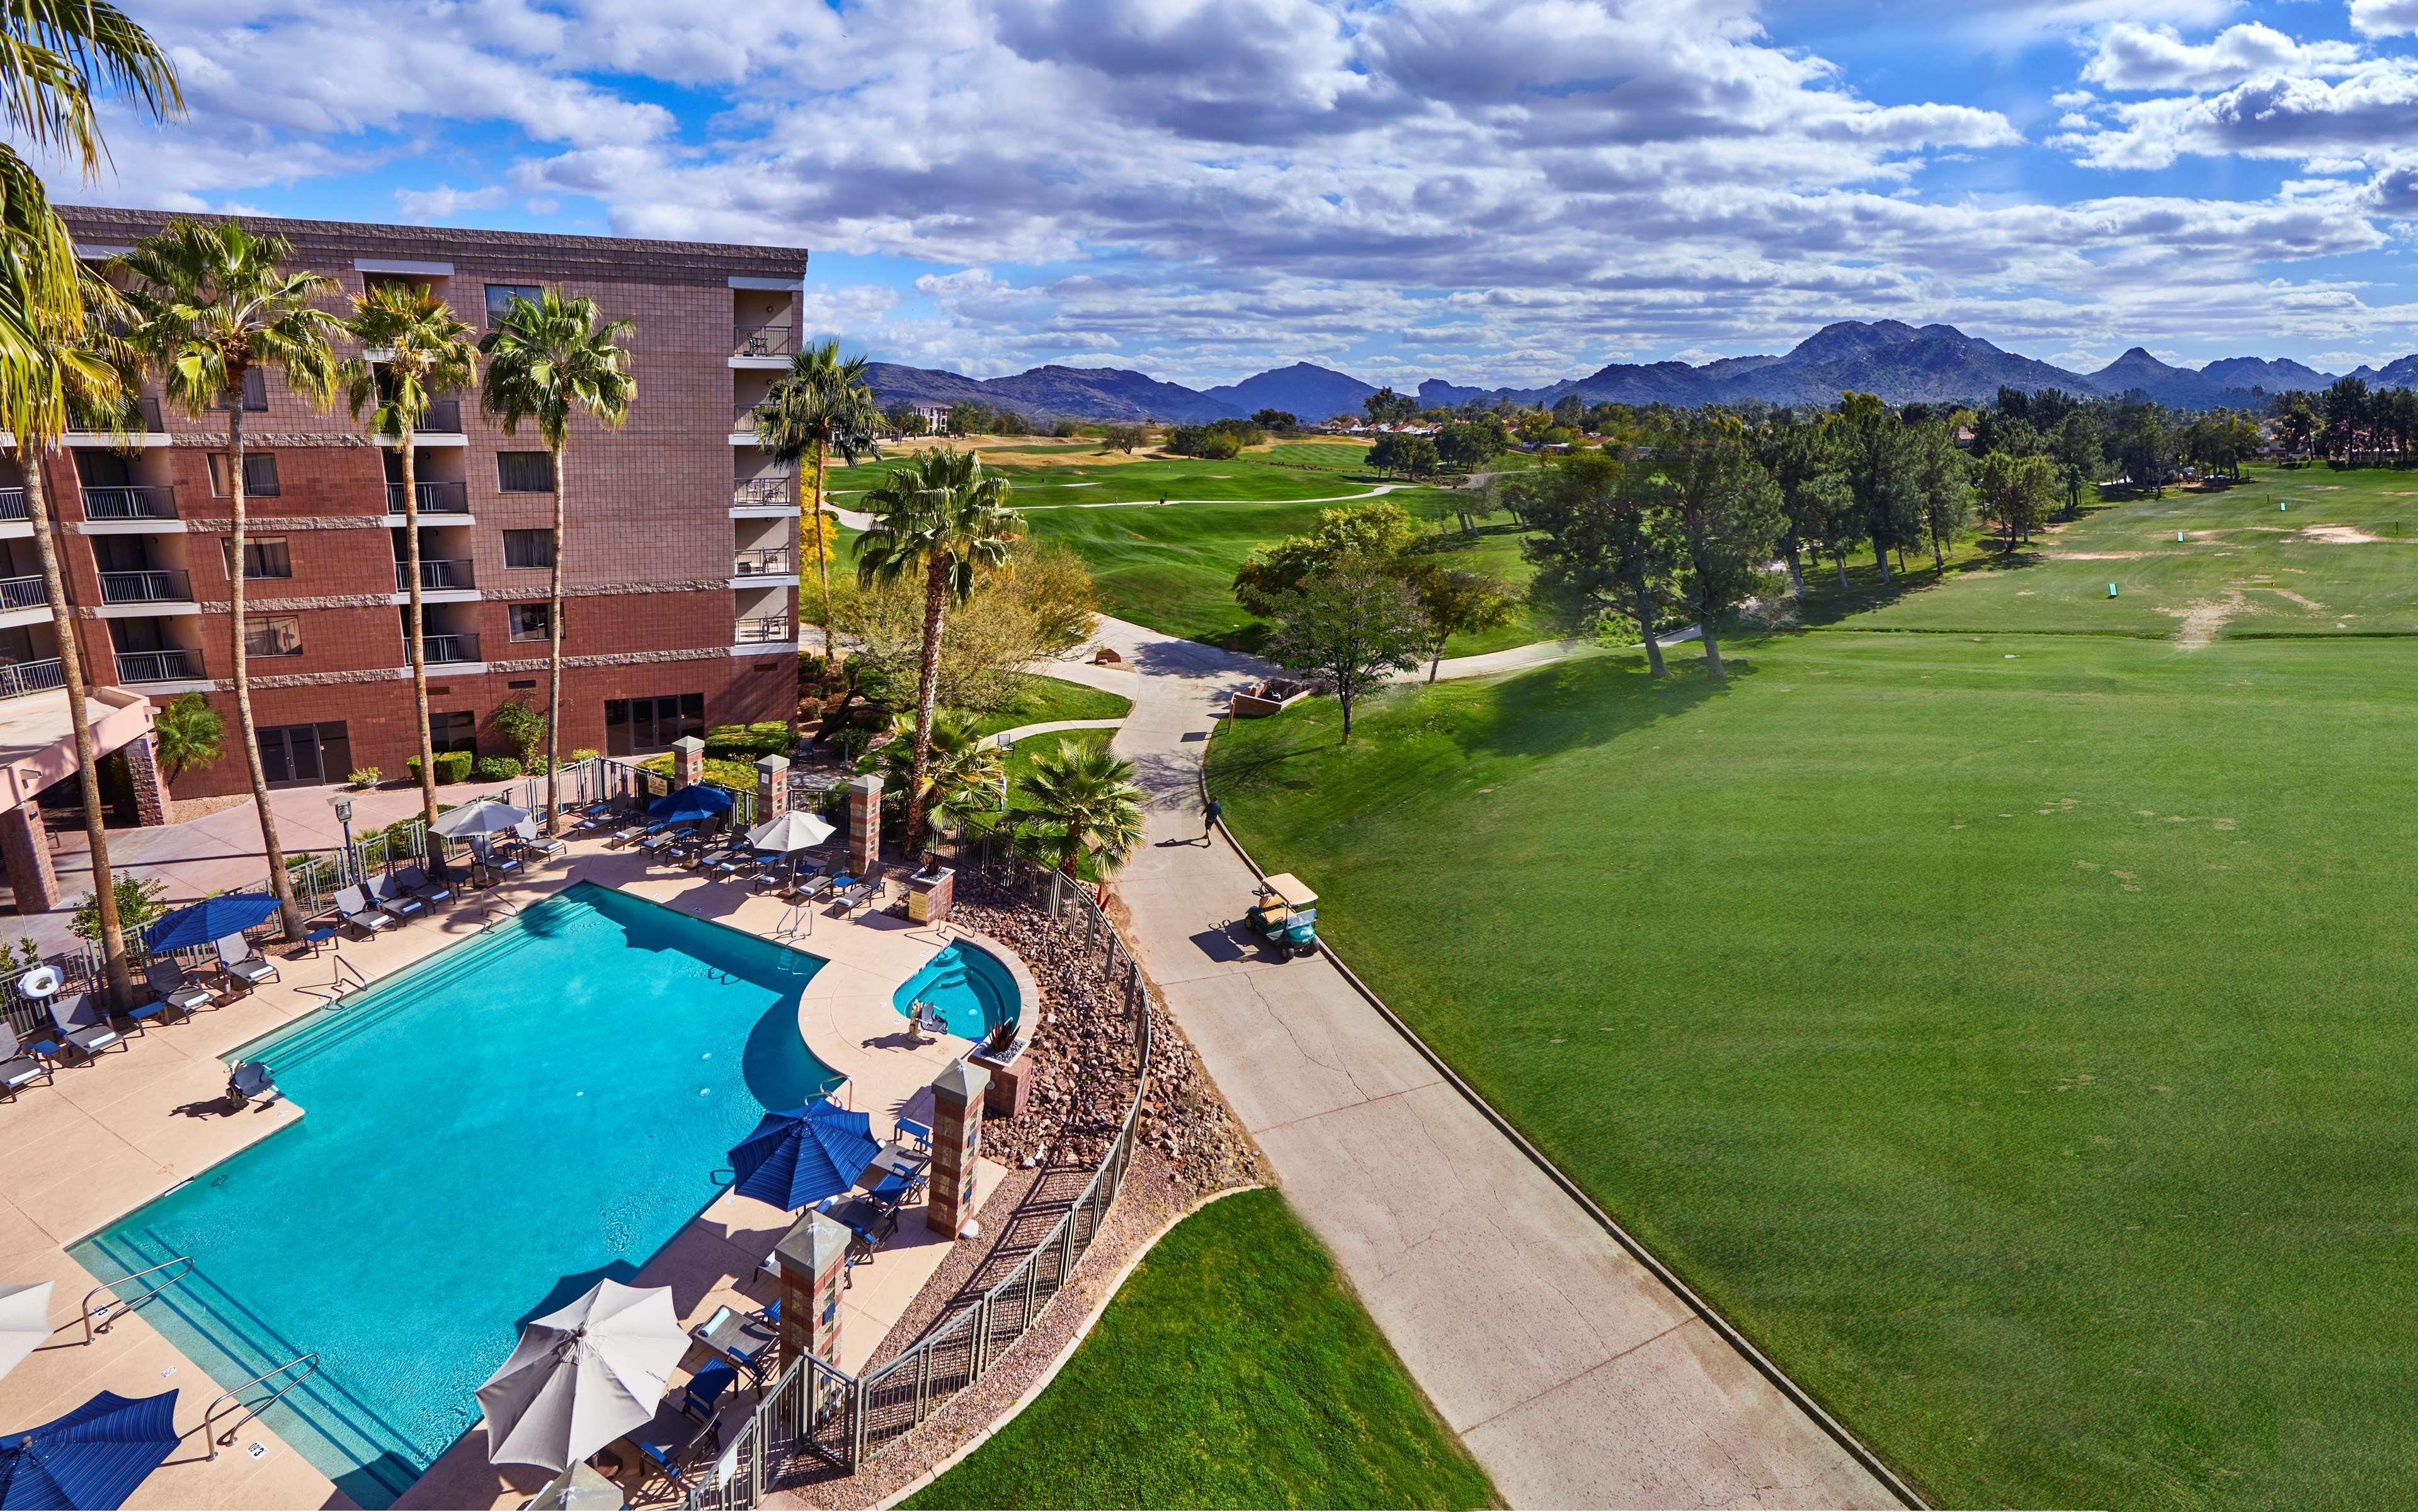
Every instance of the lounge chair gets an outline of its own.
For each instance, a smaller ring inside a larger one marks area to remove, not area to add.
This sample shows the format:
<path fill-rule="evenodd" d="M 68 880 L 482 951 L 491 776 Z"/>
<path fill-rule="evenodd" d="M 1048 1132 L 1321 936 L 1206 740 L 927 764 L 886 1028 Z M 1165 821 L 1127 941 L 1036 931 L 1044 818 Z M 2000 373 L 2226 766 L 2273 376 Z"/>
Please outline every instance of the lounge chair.
<path fill-rule="evenodd" d="M 680 1413 L 700 1424 L 713 1422 L 720 1397 L 736 1382 L 737 1372 L 731 1365 L 717 1359 L 700 1367 L 685 1384 L 679 1406 Z"/>
<path fill-rule="evenodd" d="M 67 1046 L 89 1061 L 113 1045 L 122 1049 L 130 1047 L 129 1042 L 116 1031 L 109 1027 L 94 992 L 80 992 L 63 1008 L 61 999 L 54 998 L 47 1006 L 53 1025 Z"/>
<path fill-rule="evenodd" d="M 895 1121 L 895 1137 L 898 1141 L 914 1146 L 927 1153 L 931 1149 L 932 1132 L 928 1125 L 917 1121 L 901 1117 Z"/>
<path fill-rule="evenodd" d="M 811 875 L 797 882 L 790 890 L 788 895 L 800 902 L 810 902 L 829 892 L 836 885 L 849 879 L 838 871 L 827 868 L 819 868 Z"/>
<path fill-rule="evenodd" d="M 370 879 L 365 888 L 365 893 L 376 909 L 402 924 L 428 913 L 428 904 L 401 887 L 392 877 L 383 875 Z"/>
<path fill-rule="evenodd" d="M 139 1030 L 151 1020 L 171 1016 L 189 1017 L 197 1008 L 215 1004 L 215 996 L 208 989 L 188 984 L 180 968 L 172 960 L 162 959 L 150 963 L 145 976 L 153 995 L 150 1001 L 128 1011 L 123 1016 Z"/>
<path fill-rule="evenodd" d="M 344 924 L 359 931 L 361 938 L 369 938 L 398 922 L 392 915 L 375 910 L 359 886 L 349 886 L 337 891 L 334 895 L 335 905 Z"/>
<path fill-rule="evenodd" d="M 786 893 L 794 886 L 799 869 L 799 862 L 794 857 L 784 861 L 770 862 L 762 865 L 753 878 L 754 891 L 759 893 Z"/>
<path fill-rule="evenodd" d="M 561 854 L 568 848 L 563 841 L 552 835 L 542 834 L 534 817 L 521 821 L 514 829 L 524 852 L 542 858 Z"/>
<path fill-rule="evenodd" d="M 240 933 L 227 936 L 217 941 L 215 947 L 222 973 L 233 981 L 239 983 L 248 990 L 264 984 L 281 980 L 278 968 L 259 953 Z M 383 927 L 388 921 L 381 915 L 374 915 Z"/>
<path fill-rule="evenodd" d="M 12 1027 L 0 1020 L 0 1096 L 12 1101 L 21 1090 L 38 1080 L 47 1086 L 54 1078 L 50 1057 L 38 1046 L 25 1046 L 18 1038 Z"/>
<path fill-rule="evenodd" d="M 665 824 L 646 832 L 639 842 L 640 848 L 650 852 L 660 853 L 683 842 L 686 837 L 677 824 Z"/>
<path fill-rule="evenodd" d="M 834 900 L 845 915 L 871 903 L 878 898 L 883 888 L 883 880 L 878 873 L 861 878 L 838 879 L 839 889 Z"/>
<path fill-rule="evenodd" d="M 477 863 L 487 870 L 491 877 L 499 879 L 521 869 L 522 862 L 518 856 L 502 851 L 482 837 L 471 839 L 472 853 Z"/>
<path fill-rule="evenodd" d="M 283 1099 L 282 1089 L 276 1087 L 268 1065 L 257 1061 L 242 1061 L 231 1069 L 226 1099 L 237 1111 L 256 1102 L 265 1107 Z"/>
<path fill-rule="evenodd" d="M 885 1171 L 867 1195 L 877 1210 L 895 1214 L 898 1207 L 912 1199 L 925 1184 L 929 1163 L 926 1159 L 912 1166 Z"/>
<path fill-rule="evenodd" d="M 675 1419 L 673 1428 L 658 1437 L 633 1437 L 645 1467 L 684 1499 L 693 1490 L 687 1476 L 688 1469 L 721 1454 L 719 1422 L 710 1421 L 699 1428 L 683 1419 Z"/>
<path fill-rule="evenodd" d="M 422 868 L 409 865 L 395 873 L 395 885 L 401 890 L 431 906 L 440 906 L 452 900 L 455 894 L 451 887 L 430 879 Z"/>

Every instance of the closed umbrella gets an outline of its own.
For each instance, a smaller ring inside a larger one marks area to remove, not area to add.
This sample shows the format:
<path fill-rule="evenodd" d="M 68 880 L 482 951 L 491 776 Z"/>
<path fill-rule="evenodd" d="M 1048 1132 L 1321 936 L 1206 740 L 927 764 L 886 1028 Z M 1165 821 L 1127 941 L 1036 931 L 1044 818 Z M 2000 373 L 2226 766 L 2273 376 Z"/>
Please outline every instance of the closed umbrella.
<path fill-rule="evenodd" d="M 649 807 L 650 817 L 663 821 L 703 818 L 727 814 L 732 806 L 731 795 L 723 789 L 709 785 L 692 784 L 656 800 Z"/>
<path fill-rule="evenodd" d="M 635 1289 L 604 1279 L 574 1304 L 525 1324 L 514 1352 L 477 1392 L 487 1431 L 491 1462 L 530 1464 L 557 1473 L 652 1420 L 675 1368 L 691 1342 L 680 1326 L 669 1288 Z"/>
<path fill-rule="evenodd" d="M 64 1416 L 27 1431 L 0 1435 L 0 1507 L 38 1509 L 117 1508 L 179 1443 L 173 1422 L 177 1391 L 172 1391 L 134 1400 L 104 1391 Z"/>
<path fill-rule="evenodd" d="M 747 836 L 749 844 L 758 850 L 786 852 L 806 849 L 822 844 L 836 832 L 834 827 L 811 813 L 790 810 L 751 830 Z"/>
<path fill-rule="evenodd" d="M 736 1192 L 789 1211 L 799 1210 L 852 1187 L 881 1147 L 871 1136 L 869 1114 L 839 1108 L 826 1097 L 795 1110 L 765 1113 L 757 1129 L 729 1152 Z"/>
<path fill-rule="evenodd" d="M 528 811 L 495 799 L 481 799 L 451 810 L 439 816 L 432 829 L 447 838 L 465 838 L 509 832 L 530 817 Z"/>
<path fill-rule="evenodd" d="M 54 1283 L 44 1282 L 0 1286 L 0 1377 L 5 1375 L 50 1336 L 49 1307 Z"/>
<path fill-rule="evenodd" d="M 171 911 L 145 928 L 142 939 L 148 950 L 156 953 L 205 945 L 257 926 L 278 911 L 278 903 L 271 894 L 253 893 L 222 893 Z"/>

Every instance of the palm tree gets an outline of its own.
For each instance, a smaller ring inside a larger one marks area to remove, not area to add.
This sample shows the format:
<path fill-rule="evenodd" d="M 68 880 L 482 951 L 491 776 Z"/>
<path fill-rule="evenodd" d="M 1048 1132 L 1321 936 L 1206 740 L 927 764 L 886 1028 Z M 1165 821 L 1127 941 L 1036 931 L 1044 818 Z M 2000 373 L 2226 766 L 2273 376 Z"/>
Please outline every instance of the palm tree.
<path fill-rule="evenodd" d="M 344 361 L 340 372 L 350 411 L 358 419 L 368 409 L 372 434 L 392 438 L 400 454 L 406 542 L 407 651 L 412 680 L 424 823 L 433 828 L 438 816 L 425 663 L 423 591 L 416 476 L 416 434 L 436 395 L 470 385 L 476 378 L 478 351 L 469 327 L 423 286 L 387 283 L 373 285 L 354 300 L 355 313 L 346 328 L 364 349 L 361 356 Z"/>
<path fill-rule="evenodd" d="M 952 601 L 962 605 L 972 595 L 980 568 L 1001 565 L 1023 525 L 1020 516 L 1006 505 L 1012 489 L 1008 480 L 986 470 L 975 453 L 935 449 L 893 470 L 865 500 L 875 519 L 858 544 L 858 574 L 863 585 L 894 582 L 920 571 L 925 577 L 926 603 L 907 828 L 910 837 L 921 833 L 945 609 Z"/>
<path fill-rule="evenodd" d="M 868 359 L 863 355 L 841 359 L 835 340 L 811 345 L 792 357 L 788 369 L 774 381 L 758 413 L 757 434 L 759 445 L 790 468 L 796 480 L 802 520 L 812 522 L 820 596 L 820 616 L 826 664 L 835 657 L 831 625 L 827 534 L 822 527 L 828 455 L 835 449 L 852 466 L 864 455 L 879 455 L 873 436 L 883 421 L 865 374 Z M 803 463 L 810 454 L 813 467 L 812 511 L 806 509 Z"/>
<path fill-rule="evenodd" d="M 1113 756 L 1106 747 L 1064 739 L 1055 752 L 1037 755 L 1025 791 L 1045 848 L 1054 849 L 1059 869 L 1071 878 L 1079 875 L 1081 861 L 1089 855 L 1100 878 L 1099 894 L 1105 899 L 1107 877 L 1122 865 L 1143 839 L 1143 793 L 1134 781 L 1134 764 Z"/>
<path fill-rule="evenodd" d="M 552 535 L 548 622 L 550 672 L 546 726 L 548 832 L 558 826 L 559 811 L 559 720 L 562 667 L 564 539 L 566 523 L 565 458 L 573 416 L 585 412 L 608 428 L 618 428 L 627 418 L 636 387 L 623 343 L 635 329 L 630 319 L 601 320 L 595 301 L 588 297 L 567 297 L 550 285 L 534 300 L 516 295 L 478 344 L 487 360 L 481 398 L 482 407 L 510 435 L 525 420 L 532 420 L 552 459 Z"/>
<path fill-rule="evenodd" d="M 161 372 L 164 389 L 197 420 L 218 404 L 225 406 L 227 482 L 233 510 L 230 551 L 232 676 L 241 741 L 256 804 L 269 874 L 287 940 L 299 941 L 305 930 L 293 896 L 270 804 L 252 706 L 245 628 L 247 507 L 242 399 L 250 372 L 276 367 L 296 392 L 322 408 L 332 399 L 337 365 L 330 339 L 344 328 L 340 317 L 312 302 L 335 289 L 334 282 L 323 274 L 283 270 L 291 245 L 275 234 L 254 235 L 236 220 L 202 224 L 180 217 L 121 258 L 117 265 L 133 277 L 126 295 L 134 311 L 127 340 Z"/>
<path fill-rule="evenodd" d="M 1003 756 L 996 742 L 980 733 L 977 717 L 965 710 L 940 710 L 932 725 L 929 755 L 920 791 L 930 817 L 932 833 L 963 823 L 970 815 L 996 805 L 1003 773 Z M 883 774 L 885 789 L 911 799 L 919 791 L 913 772 L 911 715 L 896 715 L 892 728 L 897 738 L 868 757 L 867 767 Z M 911 830 L 907 842 L 912 847 L 922 836 Z"/>

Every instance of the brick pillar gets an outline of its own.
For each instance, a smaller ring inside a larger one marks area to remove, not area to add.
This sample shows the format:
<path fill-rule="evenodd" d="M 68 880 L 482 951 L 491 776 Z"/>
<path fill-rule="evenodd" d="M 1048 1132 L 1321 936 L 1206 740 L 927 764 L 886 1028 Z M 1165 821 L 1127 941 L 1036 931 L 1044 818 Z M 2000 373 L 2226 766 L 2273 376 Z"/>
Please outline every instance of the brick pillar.
<path fill-rule="evenodd" d="M 973 1217 L 978 1207 L 973 1168 L 980 1147 L 980 1126 L 989 1073 L 967 1060 L 958 1061 L 931 1084 L 934 1099 L 933 1148 L 926 1212 L 927 1227 L 954 1238 L 967 1219 Z"/>
<path fill-rule="evenodd" d="M 49 911 L 59 906 L 60 893 L 38 802 L 31 800 L 0 812 L 0 855 L 15 894 L 17 911 L 22 917 Z"/>
<path fill-rule="evenodd" d="M 672 742 L 672 784 L 675 789 L 704 782 L 704 742 L 696 737 L 683 737 Z"/>
<path fill-rule="evenodd" d="M 783 1368 L 810 1353 L 836 1366 L 839 1361 L 841 1324 L 840 1294 L 846 1278 L 845 1256 L 851 1235 L 847 1228 L 822 1214 L 810 1212 L 785 1235 L 773 1251 L 781 1280 L 780 1361 Z"/>
<path fill-rule="evenodd" d="M 880 851 L 881 781 L 878 775 L 866 774 L 852 779 L 848 786 L 848 858 L 851 874 L 866 877 L 878 866 Z"/>
<path fill-rule="evenodd" d="M 788 772 L 790 762 L 787 756 L 773 755 L 760 757 L 757 765 L 758 822 L 767 822 L 786 813 L 788 807 Z"/>
<path fill-rule="evenodd" d="M 162 826 L 168 822 L 170 793 L 167 783 L 156 760 L 155 738 L 147 733 L 121 748 L 131 776 L 139 824 L 144 827 Z"/>

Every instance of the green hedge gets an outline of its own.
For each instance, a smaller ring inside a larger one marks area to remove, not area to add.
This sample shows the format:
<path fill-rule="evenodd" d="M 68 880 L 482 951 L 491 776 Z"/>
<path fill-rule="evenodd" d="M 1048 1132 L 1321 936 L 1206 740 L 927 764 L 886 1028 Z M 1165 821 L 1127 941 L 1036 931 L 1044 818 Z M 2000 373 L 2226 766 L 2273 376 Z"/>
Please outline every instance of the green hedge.
<path fill-rule="evenodd" d="M 495 756 L 478 757 L 472 769 L 480 781 L 497 781 L 513 779 L 523 775 L 523 765 L 517 758 Z"/>
<path fill-rule="evenodd" d="M 451 784 L 468 781 L 472 773 L 474 759 L 470 752 L 442 752 L 436 755 L 436 780 L 441 784 Z M 406 759 L 406 765 L 412 781 L 416 784 L 421 778 L 420 757 L 414 756 Z"/>

